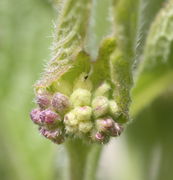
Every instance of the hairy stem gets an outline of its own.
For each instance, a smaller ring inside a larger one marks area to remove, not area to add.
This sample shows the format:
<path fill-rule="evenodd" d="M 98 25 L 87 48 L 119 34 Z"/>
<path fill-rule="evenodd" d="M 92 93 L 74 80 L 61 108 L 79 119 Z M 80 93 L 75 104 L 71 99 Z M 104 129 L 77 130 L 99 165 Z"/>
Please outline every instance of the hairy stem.
<path fill-rule="evenodd" d="M 104 146 L 100 145 L 94 144 L 96 145 L 92 145 L 92 147 L 88 156 L 86 168 L 85 180 L 96 180 L 96 176 L 99 163 L 100 157 L 102 151 L 102 147 Z"/>
<path fill-rule="evenodd" d="M 77 139 L 76 140 L 72 140 L 67 142 L 66 145 L 67 150 L 69 158 L 70 172 L 70 180 L 80 180 L 84 179 L 85 174 L 85 170 L 87 158 L 88 154 L 90 150 L 90 145 L 84 144 L 81 140 Z"/>
<path fill-rule="evenodd" d="M 70 176 L 70 180 L 95 180 L 96 178 L 96 173 L 98 165 L 99 159 L 101 153 L 102 145 L 97 145 L 99 144 L 92 145 L 86 144 L 79 139 L 74 139 L 76 140 L 71 140 L 66 143 L 66 146 L 69 158 L 69 162 L 70 168 L 69 166 Z"/>

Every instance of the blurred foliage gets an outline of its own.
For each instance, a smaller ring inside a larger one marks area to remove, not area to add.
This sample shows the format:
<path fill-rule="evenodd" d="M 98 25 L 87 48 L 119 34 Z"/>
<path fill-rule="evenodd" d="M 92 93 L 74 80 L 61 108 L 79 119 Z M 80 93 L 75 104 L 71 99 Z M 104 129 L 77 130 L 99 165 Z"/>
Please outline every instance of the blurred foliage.
<path fill-rule="evenodd" d="M 22 0 L 24 1 L 17 0 L 13 1 L 5 0 L 1 0 L 0 3 L 0 77 L 1 86 L 0 91 L 0 112 L 1 116 L 0 131 L 0 178 L 3 179 L 29 179 L 27 180 L 50 179 L 53 177 L 53 151 L 51 143 L 48 142 L 39 136 L 37 130 L 29 119 L 29 112 L 33 105 L 32 103 L 33 95 L 33 88 L 32 86 L 36 79 L 40 76 L 40 72 L 43 67 L 41 66 L 43 59 L 48 58 L 49 51 L 48 48 L 51 41 L 50 34 L 52 26 L 53 10 L 49 2 L 40 0 Z"/>

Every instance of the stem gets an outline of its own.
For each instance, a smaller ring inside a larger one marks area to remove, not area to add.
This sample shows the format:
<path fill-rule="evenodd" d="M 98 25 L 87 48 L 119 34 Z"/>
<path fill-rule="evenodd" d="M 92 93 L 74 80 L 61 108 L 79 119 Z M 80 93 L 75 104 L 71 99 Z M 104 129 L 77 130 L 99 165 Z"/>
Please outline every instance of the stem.
<path fill-rule="evenodd" d="M 98 167 L 99 162 L 101 153 L 102 151 L 102 147 L 104 146 L 96 144 L 94 146 L 93 144 L 89 155 L 88 156 L 86 168 L 85 180 L 95 180 L 96 178 L 96 174 Z"/>
<path fill-rule="evenodd" d="M 86 164 L 87 155 L 88 155 L 90 149 L 90 145 L 84 144 L 81 140 L 77 139 L 69 141 L 66 144 L 67 151 L 69 156 L 70 172 L 70 180 L 80 180 L 84 179 L 85 168 Z"/>
<path fill-rule="evenodd" d="M 70 174 L 70 180 L 94 180 L 95 178 L 97 167 L 100 155 L 102 145 L 93 145 L 85 144 L 82 140 L 76 139 L 75 140 L 71 140 L 66 143 L 66 146 L 69 158 L 70 170 L 69 168 Z"/>

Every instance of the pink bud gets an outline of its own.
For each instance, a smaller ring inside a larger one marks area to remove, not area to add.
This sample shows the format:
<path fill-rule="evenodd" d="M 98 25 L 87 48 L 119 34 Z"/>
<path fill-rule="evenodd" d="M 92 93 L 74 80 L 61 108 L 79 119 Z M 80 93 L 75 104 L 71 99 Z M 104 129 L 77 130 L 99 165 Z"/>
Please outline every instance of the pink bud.
<path fill-rule="evenodd" d="M 59 121 L 61 121 L 61 119 L 59 115 L 53 111 L 49 109 L 45 109 L 47 110 L 43 110 L 40 114 L 40 118 L 42 123 L 49 124 L 54 124 Z"/>
<path fill-rule="evenodd" d="M 120 124 L 119 124 L 115 122 L 114 125 L 110 130 L 110 135 L 114 137 L 119 136 L 120 136 L 121 132 L 122 134 L 123 128 Z"/>
<path fill-rule="evenodd" d="M 103 133 L 99 132 L 98 131 L 95 135 L 95 140 L 101 142 L 105 139 L 105 137 Z"/>
<path fill-rule="evenodd" d="M 53 142 L 57 144 L 60 144 L 64 142 L 64 137 L 61 133 L 60 129 L 53 130 L 49 130 L 43 127 L 40 127 L 39 130 L 41 134 L 42 135 Z"/>
<path fill-rule="evenodd" d="M 38 95 L 36 98 L 36 102 L 39 106 L 40 108 L 44 109 L 50 106 L 51 102 L 50 98 L 51 100 L 51 96 L 47 94 L 41 94 L 43 95 Z"/>
<path fill-rule="evenodd" d="M 37 109 L 33 109 L 30 114 L 30 117 L 31 119 L 35 124 L 42 125 L 42 123 L 40 117 L 40 113 L 41 113 L 40 109 L 36 108 Z"/>
<path fill-rule="evenodd" d="M 68 97 L 60 93 L 56 93 L 53 97 L 52 101 L 52 105 L 55 110 L 59 112 L 63 112 L 69 108 L 70 104 Z"/>
<path fill-rule="evenodd" d="M 106 132 L 105 133 L 109 131 L 110 128 L 114 127 L 114 123 L 113 119 L 109 118 L 104 118 L 106 119 L 98 119 L 96 122 L 96 126 L 98 130 L 98 131 L 102 132 Z"/>

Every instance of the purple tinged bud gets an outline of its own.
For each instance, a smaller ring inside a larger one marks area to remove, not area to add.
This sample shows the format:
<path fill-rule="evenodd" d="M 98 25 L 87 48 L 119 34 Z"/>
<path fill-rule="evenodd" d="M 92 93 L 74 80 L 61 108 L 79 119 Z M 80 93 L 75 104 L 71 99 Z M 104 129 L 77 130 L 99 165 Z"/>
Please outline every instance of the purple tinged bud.
<path fill-rule="evenodd" d="M 36 108 L 37 109 L 33 109 L 30 114 L 30 117 L 31 119 L 35 124 L 42 125 L 42 123 L 40 117 L 40 113 L 41 113 L 40 109 Z"/>
<path fill-rule="evenodd" d="M 96 141 L 103 142 L 105 138 L 105 135 L 103 133 L 99 132 L 98 131 L 95 135 L 95 139 Z"/>
<path fill-rule="evenodd" d="M 114 121 L 110 118 L 103 120 L 103 124 L 105 128 L 110 128 L 114 125 Z"/>
<path fill-rule="evenodd" d="M 114 123 L 113 119 L 109 118 L 105 119 L 98 119 L 96 122 L 96 126 L 98 130 L 98 131 L 103 132 L 107 132 L 112 128 L 114 127 Z"/>
<path fill-rule="evenodd" d="M 117 131 L 118 136 L 121 134 L 124 129 L 120 124 L 116 123 L 114 123 L 114 126 Z"/>
<path fill-rule="evenodd" d="M 49 130 L 43 127 L 40 127 L 39 130 L 41 134 L 42 135 L 48 139 L 52 141 L 57 144 L 60 144 L 64 142 L 64 138 L 63 135 L 62 135 L 60 130 L 59 129 L 53 130 Z"/>
<path fill-rule="evenodd" d="M 51 124 L 55 124 L 57 122 L 61 121 L 61 117 L 56 113 L 53 111 L 49 109 L 45 109 L 47 110 L 44 110 L 40 112 L 40 116 L 41 122 L 48 125 Z"/>
<path fill-rule="evenodd" d="M 51 96 L 48 94 L 41 94 L 36 97 L 36 102 L 39 106 L 40 108 L 44 109 L 50 106 L 51 102 Z"/>
<path fill-rule="evenodd" d="M 55 93 L 57 94 L 54 94 L 52 101 L 52 105 L 55 110 L 59 112 L 63 112 L 67 110 L 70 106 L 69 98 L 66 96 L 60 93 Z"/>
<path fill-rule="evenodd" d="M 121 132 L 122 134 L 123 128 L 120 124 L 119 124 L 115 122 L 114 125 L 110 130 L 110 135 L 114 137 L 119 136 L 120 136 Z"/>

